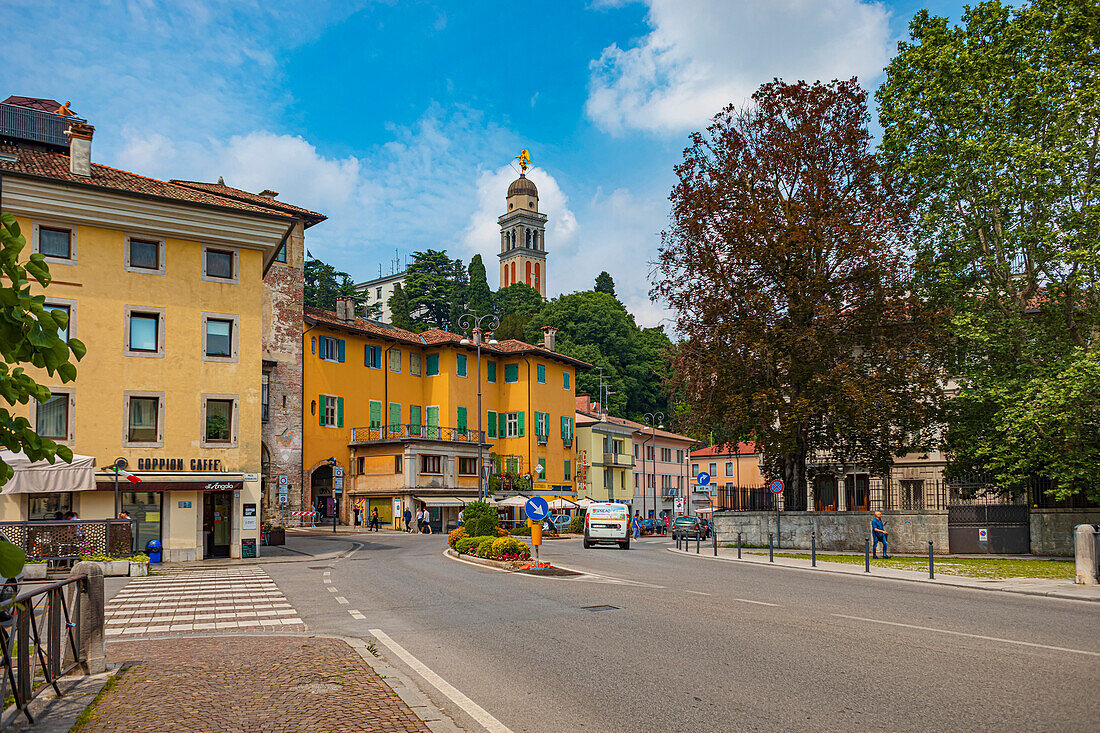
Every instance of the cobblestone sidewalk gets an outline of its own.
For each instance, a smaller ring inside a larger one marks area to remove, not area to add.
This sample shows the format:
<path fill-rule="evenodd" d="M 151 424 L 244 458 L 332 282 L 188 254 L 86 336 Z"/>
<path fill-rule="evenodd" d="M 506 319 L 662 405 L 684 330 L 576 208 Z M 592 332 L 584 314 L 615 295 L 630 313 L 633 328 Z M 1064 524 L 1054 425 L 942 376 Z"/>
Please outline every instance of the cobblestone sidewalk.
<path fill-rule="evenodd" d="M 301 636 L 271 636 L 249 635 L 153 639 L 117 640 L 108 645 L 108 662 L 136 662 L 98 702 L 88 722 L 74 729 L 83 733 L 106 731 L 230 731 L 243 733 L 275 731 L 378 731 L 382 732 L 430 730 L 350 646 L 342 640 Z"/>
<path fill-rule="evenodd" d="M 263 568 L 247 566 L 219 569 L 168 571 L 161 575 L 133 579 L 106 606 L 106 634 L 108 638 L 175 633 L 306 631 L 305 625 L 285 596 Z"/>

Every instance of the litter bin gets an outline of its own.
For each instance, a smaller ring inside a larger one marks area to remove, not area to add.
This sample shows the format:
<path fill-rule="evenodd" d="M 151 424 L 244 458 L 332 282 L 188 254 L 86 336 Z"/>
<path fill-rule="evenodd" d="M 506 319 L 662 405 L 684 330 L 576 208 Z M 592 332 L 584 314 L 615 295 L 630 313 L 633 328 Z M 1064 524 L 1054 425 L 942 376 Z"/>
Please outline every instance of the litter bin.
<path fill-rule="evenodd" d="M 146 546 L 146 553 L 149 557 L 151 563 L 158 564 L 162 562 L 162 545 L 159 540 L 153 539 L 154 540 L 149 540 Z"/>

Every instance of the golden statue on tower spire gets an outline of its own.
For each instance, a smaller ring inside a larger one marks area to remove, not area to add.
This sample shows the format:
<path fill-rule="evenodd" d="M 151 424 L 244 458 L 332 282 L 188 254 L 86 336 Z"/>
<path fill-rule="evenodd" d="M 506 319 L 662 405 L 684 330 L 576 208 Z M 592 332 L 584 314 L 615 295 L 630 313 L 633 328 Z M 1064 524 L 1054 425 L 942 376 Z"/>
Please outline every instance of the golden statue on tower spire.
<path fill-rule="evenodd" d="M 531 156 L 528 150 L 524 148 L 518 156 L 515 156 L 515 159 L 519 160 L 521 168 L 521 174 L 525 174 L 525 172 L 530 165 Z"/>

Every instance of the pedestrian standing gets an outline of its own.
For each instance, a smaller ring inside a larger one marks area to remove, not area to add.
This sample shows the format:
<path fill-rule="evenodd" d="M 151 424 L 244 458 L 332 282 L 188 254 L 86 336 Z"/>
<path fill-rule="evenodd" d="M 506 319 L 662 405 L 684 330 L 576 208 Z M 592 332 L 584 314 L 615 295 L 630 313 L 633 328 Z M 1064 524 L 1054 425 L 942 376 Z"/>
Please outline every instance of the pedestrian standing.
<path fill-rule="evenodd" d="M 641 518 L 638 512 L 636 510 L 632 523 L 632 533 L 634 539 L 639 539 L 641 530 Z"/>
<path fill-rule="evenodd" d="M 871 527 L 874 541 L 873 544 L 872 554 L 877 560 L 877 546 L 881 542 L 883 549 L 883 553 L 882 557 L 888 560 L 890 556 L 887 554 L 888 538 L 888 533 L 885 529 L 881 511 L 876 511 L 871 523 Z"/>
<path fill-rule="evenodd" d="M 371 509 L 370 522 L 370 531 L 380 531 L 380 519 L 378 510 L 377 506 Z"/>
<path fill-rule="evenodd" d="M 459 508 L 461 509 L 460 510 L 458 514 L 458 526 L 463 526 L 464 524 L 464 509 Z"/>
<path fill-rule="evenodd" d="M 412 520 L 413 518 L 411 510 L 406 506 L 403 513 L 403 517 L 405 528 L 405 533 L 412 533 Z"/>
<path fill-rule="evenodd" d="M 361 526 L 361 509 L 357 504 L 354 509 L 354 524 L 357 529 Z"/>

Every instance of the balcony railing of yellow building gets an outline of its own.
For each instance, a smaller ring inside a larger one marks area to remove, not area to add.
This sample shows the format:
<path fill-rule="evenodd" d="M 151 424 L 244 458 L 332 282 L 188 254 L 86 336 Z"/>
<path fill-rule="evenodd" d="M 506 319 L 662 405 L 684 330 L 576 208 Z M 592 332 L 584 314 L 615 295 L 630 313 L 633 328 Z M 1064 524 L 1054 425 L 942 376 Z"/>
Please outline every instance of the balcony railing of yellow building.
<path fill-rule="evenodd" d="M 635 459 L 632 454 L 620 453 L 611 453 L 605 452 L 603 462 L 604 466 L 631 468 L 635 465 Z"/>
<path fill-rule="evenodd" d="M 390 424 L 388 425 L 352 428 L 351 443 L 365 443 L 381 441 L 410 439 L 469 443 L 476 444 L 480 441 L 485 443 L 485 432 L 473 429 L 414 424 Z"/>

